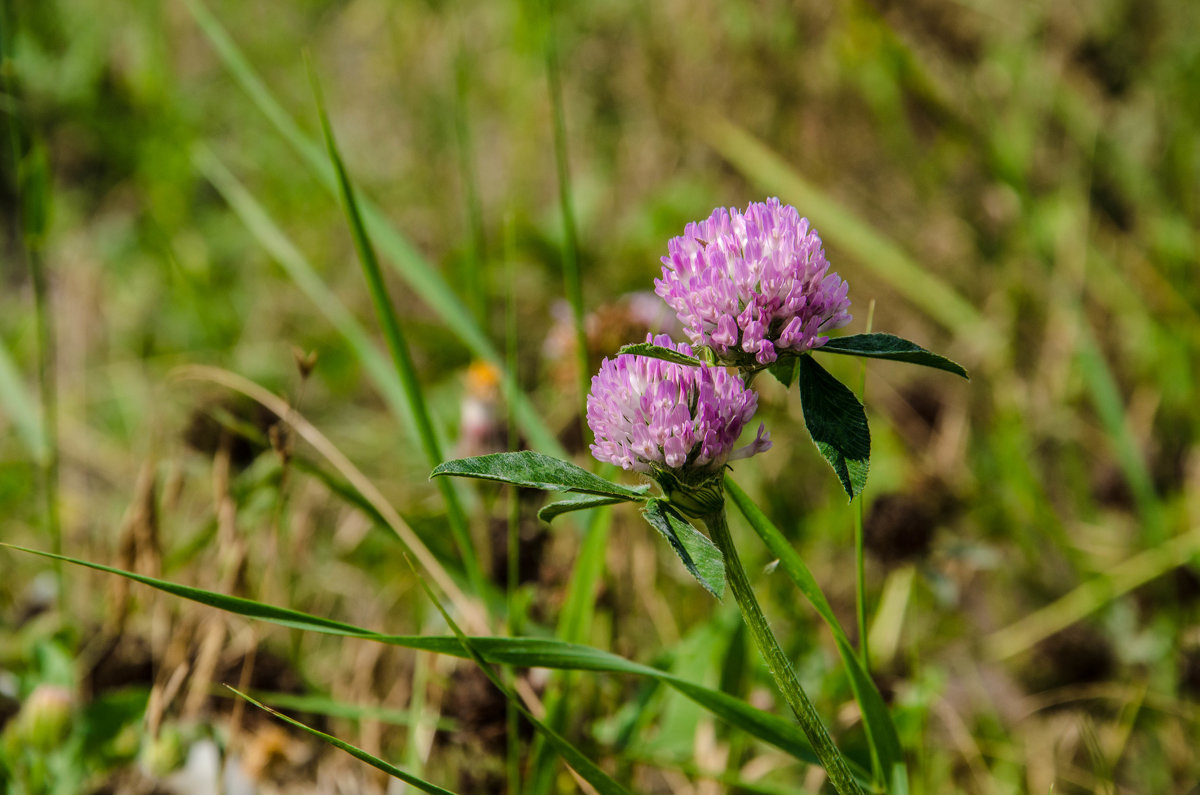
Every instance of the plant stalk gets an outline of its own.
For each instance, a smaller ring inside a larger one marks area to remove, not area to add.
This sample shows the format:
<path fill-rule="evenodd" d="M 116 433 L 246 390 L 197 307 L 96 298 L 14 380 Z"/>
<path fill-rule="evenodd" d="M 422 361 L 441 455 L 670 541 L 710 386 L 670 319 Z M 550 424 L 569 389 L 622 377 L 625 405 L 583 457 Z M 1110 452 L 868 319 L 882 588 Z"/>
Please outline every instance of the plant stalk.
<path fill-rule="evenodd" d="M 856 585 L 856 611 L 859 639 L 858 650 L 863 669 L 870 674 L 870 658 L 868 641 L 869 630 L 867 616 L 864 552 L 865 548 L 864 529 L 864 496 L 861 492 L 856 498 L 854 531 L 855 539 Z M 860 403 L 865 403 L 865 393 L 867 372 L 865 360 L 861 360 L 861 380 L 858 395 Z M 867 334 L 872 331 L 875 302 L 873 298 L 868 305 L 866 327 Z"/>
<path fill-rule="evenodd" d="M 726 569 L 726 579 L 744 618 L 775 682 L 797 719 L 837 792 L 843 795 L 862 795 L 862 790 L 853 777 L 843 757 L 834 744 L 813 705 L 804 691 L 789 660 L 780 647 L 754 594 L 733 542 L 723 506 L 719 511 L 702 517 L 713 541 L 723 555 Z"/>

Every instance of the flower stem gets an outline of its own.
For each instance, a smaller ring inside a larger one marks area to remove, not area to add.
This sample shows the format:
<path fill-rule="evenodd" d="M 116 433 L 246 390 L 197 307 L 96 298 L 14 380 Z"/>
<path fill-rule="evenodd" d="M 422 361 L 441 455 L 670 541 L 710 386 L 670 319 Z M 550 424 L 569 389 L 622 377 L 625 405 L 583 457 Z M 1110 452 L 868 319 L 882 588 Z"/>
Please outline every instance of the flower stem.
<path fill-rule="evenodd" d="M 727 523 L 724 507 L 702 518 L 713 540 L 724 557 L 727 581 L 760 652 L 766 661 L 768 669 L 792 710 L 836 790 L 843 795 L 854 794 L 861 795 L 862 791 L 850 772 L 845 760 L 832 741 L 815 708 L 804 691 L 789 660 L 783 652 L 762 611 L 752 589 L 735 547 Z"/>
<path fill-rule="evenodd" d="M 861 492 L 856 498 L 855 528 L 856 590 L 856 609 L 859 639 L 859 654 L 863 669 L 869 673 L 870 667 L 870 656 L 868 642 L 868 634 L 864 555 L 864 496 Z M 867 372 L 865 358 L 861 363 L 861 381 L 858 396 L 860 403 L 865 403 L 865 393 Z M 872 331 L 875 302 L 873 298 L 868 306 L 866 326 L 867 334 Z"/>
<path fill-rule="evenodd" d="M 859 641 L 859 656 L 864 670 L 870 672 L 870 657 L 868 643 L 868 629 L 866 599 L 864 551 L 864 515 L 863 498 L 861 494 L 856 498 L 855 513 L 855 529 L 856 589 L 856 607 Z"/>

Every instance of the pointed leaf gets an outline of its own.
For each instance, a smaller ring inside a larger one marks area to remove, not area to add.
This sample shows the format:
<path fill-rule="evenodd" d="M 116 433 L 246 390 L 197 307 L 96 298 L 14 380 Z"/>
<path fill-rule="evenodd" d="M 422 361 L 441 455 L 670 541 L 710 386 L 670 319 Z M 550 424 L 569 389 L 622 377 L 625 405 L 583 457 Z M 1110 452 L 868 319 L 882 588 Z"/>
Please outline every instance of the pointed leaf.
<path fill-rule="evenodd" d="M 261 703 L 227 684 L 228 689 L 251 704 L 347 753 L 356 758 L 421 791 L 438 795 L 456 795 L 451 791 L 425 781 L 385 761 L 374 756 L 362 749 L 345 742 L 335 737 L 308 726 Z"/>
<path fill-rule="evenodd" d="M 543 521 L 549 523 L 555 518 L 566 513 L 630 501 L 624 497 L 614 497 L 606 495 L 580 494 L 566 499 L 549 503 L 543 506 L 538 512 L 538 518 Z"/>
<path fill-rule="evenodd" d="M 901 361 L 925 366 L 953 373 L 969 380 L 968 372 L 957 363 L 943 356 L 931 352 L 909 341 L 894 335 L 883 333 L 870 333 L 830 339 L 821 347 L 814 351 Z"/>
<path fill-rule="evenodd" d="M 698 366 L 702 365 L 702 360 L 693 356 L 689 356 L 666 347 L 656 345 L 649 343 L 635 343 L 624 345 L 618 350 L 618 354 L 625 355 L 635 355 L 665 360 L 676 364 Z"/>
<path fill-rule="evenodd" d="M 638 500 L 648 490 L 649 486 L 628 487 L 605 480 L 573 464 L 548 456 L 530 451 L 499 453 L 445 462 L 434 469 L 430 477 L 449 475 L 499 481 L 525 487 L 553 491 L 570 491 L 614 497 L 626 500 Z"/>
<path fill-rule="evenodd" d="M 687 569 L 705 589 L 718 599 L 723 597 L 725 585 L 725 568 L 723 556 L 713 543 L 664 500 L 652 498 L 647 503 L 642 512 L 647 521 L 657 530 L 665 536 Z"/>
<path fill-rule="evenodd" d="M 778 360 L 767 367 L 768 372 L 787 388 L 790 389 L 795 380 L 798 367 L 798 357 L 792 356 L 781 356 Z"/>
<path fill-rule="evenodd" d="M 806 426 L 821 453 L 833 468 L 847 494 L 853 499 L 864 488 L 868 473 L 870 450 L 869 430 L 863 406 L 852 392 L 824 369 L 810 356 L 800 357 L 799 388 Z"/>

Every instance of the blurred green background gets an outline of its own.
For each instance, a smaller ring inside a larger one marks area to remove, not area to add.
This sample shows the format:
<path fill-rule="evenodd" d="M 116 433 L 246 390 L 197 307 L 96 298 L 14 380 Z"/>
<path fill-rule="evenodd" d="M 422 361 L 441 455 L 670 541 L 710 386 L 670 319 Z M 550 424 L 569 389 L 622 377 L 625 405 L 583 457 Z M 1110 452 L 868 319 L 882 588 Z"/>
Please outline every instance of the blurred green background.
<path fill-rule="evenodd" d="M 445 633 L 391 539 L 301 441 L 282 437 L 275 418 L 208 380 L 181 380 L 179 367 L 203 363 L 242 375 L 284 396 L 373 481 L 456 577 L 463 575 L 428 467 L 378 357 L 386 355 L 344 215 L 328 175 L 305 57 L 319 80 L 349 173 L 397 236 L 375 242 L 447 455 L 505 447 L 507 410 L 477 340 L 511 351 L 541 430 L 522 429 L 533 448 L 555 440 L 590 467 L 578 422 L 578 380 L 563 261 L 580 264 L 591 364 L 667 321 L 644 307 L 668 239 L 713 210 L 778 196 L 812 220 L 853 300 L 851 332 L 889 330 L 964 363 L 972 382 L 879 362 L 867 366 L 865 399 L 875 442 L 866 506 L 874 664 L 912 760 L 914 792 L 1187 792 L 1200 778 L 1200 466 L 1196 382 L 1200 360 L 1200 4 L 1168 1 L 1013 4 L 982 0 L 558 2 L 240 2 L 9 0 L 4 4 L 0 296 L 0 538 L 400 633 Z M 189 751 L 206 739 L 261 791 L 384 791 L 374 772 L 238 708 L 210 684 L 227 681 L 303 698 L 299 710 L 331 731 L 465 793 L 503 788 L 503 703 L 473 671 L 442 659 L 247 623 L 73 569 L 0 550 L 0 715 L 7 716 L 4 774 L 64 782 L 65 791 L 138 791 L 177 778 Z M 773 692 L 732 611 L 701 592 L 631 509 L 616 510 L 597 552 L 587 519 L 539 527 L 532 502 L 522 525 L 522 621 L 528 634 L 554 633 L 581 561 L 603 560 L 580 639 L 769 706 Z M 617 676 L 572 676 L 568 734 L 644 792 L 789 791 L 822 783 L 779 753 L 739 737 L 681 698 Z M 806 436 L 796 397 L 760 381 L 774 449 L 734 473 L 803 553 L 849 630 L 853 624 L 853 512 Z M 862 733 L 829 636 L 784 579 L 757 576 L 767 610 L 843 746 L 861 753 Z M 15 714 L 51 685 L 69 694 L 70 726 L 45 765 L 21 749 Z M 503 583 L 504 498 L 498 489 L 462 488 L 484 570 Z M 745 533 L 752 575 L 770 562 Z M 849 360 L 832 370 L 856 386 L 863 369 Z M 294 351 L 319 356 L 306 378 Z M 551 786 L 570 792 L 576 784 L 559 769 Z"/>

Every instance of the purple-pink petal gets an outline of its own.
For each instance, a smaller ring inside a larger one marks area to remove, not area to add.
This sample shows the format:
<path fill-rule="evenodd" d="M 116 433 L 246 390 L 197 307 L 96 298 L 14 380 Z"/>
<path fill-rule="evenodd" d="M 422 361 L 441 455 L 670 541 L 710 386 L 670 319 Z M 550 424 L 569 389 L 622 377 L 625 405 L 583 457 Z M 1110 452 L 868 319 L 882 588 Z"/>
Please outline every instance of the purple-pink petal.
<path fill-rule="evenodd" d="M 686 225 L 684 235 L 668 242 L 668 256 L 663 258 L 662 278 L 655 281 L 655 292 L 673 308 L 692 343 L 710 346 L 723 355 L 740 350 L 752 354 L 762 365 L 774 361 L 780 349 L 799 353 L 821 345 L 827 340 L 817 333 L 837 329 L 850 321 L 847 283 L 835 273 L 830 273 L 820 238 L 795 208 L 776 199 L 750 204 L 744 213 L 734 209 L 717 208 L 707 220 Z"/>
<path fill-rule="evenodd" d="M 597 459 L 610 462 L 629 470 L 648 472 L 655 466 L 677 469 L 686 466 L 716 471 L 729 460 L 738 438 L 757 408 L 757 395 L 745 386 L 741 378 L 722 367 L 679 365 L 648 357 L 622 355 L 603 361 L 599 372 L 594 376 L 587 404 L 587 419 L 596 439 L 590 450 Z M 647 341 L 691 356 L 691 346 L 673 343 L 668 336 L 648 336 Z M 749 446 L 755 453 L 766 448 L 757 441 Z"/>

